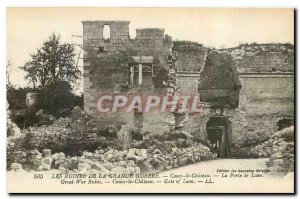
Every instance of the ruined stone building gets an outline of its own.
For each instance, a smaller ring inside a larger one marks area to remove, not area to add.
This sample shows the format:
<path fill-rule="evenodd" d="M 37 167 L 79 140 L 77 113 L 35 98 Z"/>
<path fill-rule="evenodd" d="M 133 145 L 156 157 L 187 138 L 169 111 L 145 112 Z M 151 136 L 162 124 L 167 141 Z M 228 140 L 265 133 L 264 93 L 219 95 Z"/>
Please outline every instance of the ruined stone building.
<path fill-rule="evenodd" d="M 83 26 L 84 67 L 84 96 L 85 110 L 92 115 L 97 114 L 95 101 L 99 92 L 129 92 L 128 88 L 135 88 L 141 86 L 142 90 L 150 92 L 155 88 L 160 88 L 161 80 L 161 76 L 166 66 L 165 55 L 167 55 L 171 49 L 172 41 L 170 36 L 164 34 L 164 30 L 156 28 L 148 29 L 136 29 L 136 39 L 131 39 L 129 35 L 129 21 L 84 21 Z M 103 38 L 103 28 L 110 28 L 110 34 L 109 38 Z"/>
<path fill-rule="evenodd" d="M 266 45 L 244 46 L 230 49 L 212 50 L 190 42 L 180 42 L 172 41 L 172 37 L 164 33 L 164 29 L 154 28 L 136 29 L 136 38 L 130 38 L 129 31 L 129 21 L 83 21 L 84 74 L 84 107 L 87 112 L 95 117 L 99 117 L 97 111 L 97 99 L 101 93 L 155 93 L 162 96 L 168 91 L 165 83 L 170 72 L 167 56 L 173 51 L 177 51 L 177 59 L 175 65 L 176 84 L 183 93 L 190 93 L 200 95 L 200 100 L 206 103 L 201 113 L 190 114 L 184 128 L 188 132 L 203 139 L 209 139 L 220 133 L 226 135 L 220 138 L 226 150 L 222 152 L 224 157 L 238 155 L 239 151 L 253 145 L 258 140 L 262 141 L 282 126 L 293 123 L 294 109 L 294 47 L 287 45 Z M 168 113 L 153 112 L 142 115 L 143 128 L 153 132 L 164 132 L 163 127 Z M 99 123 L 119 122 L 125 124 L 133 125 L 138 116 L 122 112 L 116 112 L 108 115 L 105 119 L 99 118 Z M 104 34 L 105 28 L 109 33 L 107 39 Z"/>

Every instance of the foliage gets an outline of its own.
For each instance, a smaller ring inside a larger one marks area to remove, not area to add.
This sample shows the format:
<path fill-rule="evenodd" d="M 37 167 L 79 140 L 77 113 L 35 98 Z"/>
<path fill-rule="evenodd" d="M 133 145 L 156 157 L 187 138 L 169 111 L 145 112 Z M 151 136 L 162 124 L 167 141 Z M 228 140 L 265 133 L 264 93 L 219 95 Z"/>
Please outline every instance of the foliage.
<path fill-rule="evenodd" d="M 78 106 L 82 107 L 83 103 L 83 96 L 76 96 L 72 91 L 72 83 L 81 78 L 82 73 L 78 68 L 74 60 L 75 54 L 75 49 L 74 45 L 60 42 L 60 36 L 53 33 L 49 37 L 43 44 L 42 47 L 37 49 L 36 52 L 30 55 L 31 59 L 22 66 L 20 68 L 26 72 L 25 78 L 31 83 L 33 84 L 33 88 L 19 88 L 17 89 L 9 85 L 7 86 L 8 100 L 11 110 L 22 110 L 23 112 L 19 114 L 18 118 L 13 118 L 20 121 L 15 122 L 19 125 L 23 124 L 26 126 L 30 126 L 37 123 L 35 112 L 40 109 L 44 110 L 46 114 L 51 114 L 57 117 L 65 117 L 69 115 L 71 110 L 74 106 Z M 35 105 L 33 109 L 26 107 L 26 94 L 29 92 L 34 92 L 38 93 L 38 104 Z"/>
<path fill-rule="evenodd" d="M 83 95 L 79 96 L 75 95 L 72 91 L 70 84 L 67 82 L 58 82 L 46 86 L 44 90 L 29 88 L 16 88 L 12 86 L 7 87 L 7 98 L 11 112 L 11 117 L 12 121 L 16 123 L 18 127 L 22 128 L 27 128 L 34 125 L 41 125 L 45 124 L 42 117 L 36 114 L 40 109 L 44 110 L 44 115 L 51 114 L 56 117 L 68 117 L 73 107 L 78 106 L 83 109 Z M 38 93 L 38 102 L 35 106 L 30 108 L 26 106 L 26 94 L 30 92 L 34 92 Z"/>
<path fill-rule="evenodd" d="M 204 48 L 203 44 L 197 43 L 198 42 L 186 41 L 174 41 L 173 44 L 173 50 L 176 51 L 202 51 Z"/>
<path fill-rule="evenodd" d="M 25 71 L 26 75 L 25 77 L 29 82 L 33 83 L 34 89 L 38 84 L 43 89 L 49 84 L 55 83 L 59 81 L 63 81 L 74 82 L 82 76 L 81 72 L 76 65 L 74 60 L 75 54 L 75 48 L 73 45 L 66 43 L 61 44 L 60 40 L 60 36 L 53 33 L 50 36 L 47 41 L 44 42 L 42 47 L 38 49 L 35 53 L 30 55 L 32 59 L 24 64 L 26 65 L 21 66 L 21 69 Z"/>
<path fill-rule="evenodd" d="M 23 136 L 21 137 L 20 137 L 12 139 L 8 139 L 7 141 L 6 150 L 7 156 L 6 161 L 6 165 L 7 169 L 10 167 L 11 163 L 17 162 L 20 163 L 24 163 L 25 161 L 23 156 L 22 158 L 22 151 L 24 150 L 23 146 L 24 140 L 24 136 Z M 26 157 L 26 154 L 25 155 Z"/>
<path fill-rule="evenodd" d="M 25 109 L 26 107 L 26 103 L 25 98 L 26 100 L 26 94 L 30 92 L 38 92 L 38 89 L 31 88 L 27 87 L 23 88 L 15 88 L 14 86 L 10 85 L 8 85 L 7 88 L 7 99 L 9 104 L 9 108 L 12 110 L 18 110 Z"/>
<path fill-rule="evenodd" d="M 65 117 L 69 116 L 73 108 L 73 107 L 78 106 L 82 107 L 83 105 L 83 97 L 79 96 L 77 96 L 72 92 L 72 88 L 69 82 L 65 81 L 57 81 L 57 82 L 46 85 L 45 89 L 41 90 L 39 97 L 38 103 L 38 107 L 53 115 L 57 117 Z"/>

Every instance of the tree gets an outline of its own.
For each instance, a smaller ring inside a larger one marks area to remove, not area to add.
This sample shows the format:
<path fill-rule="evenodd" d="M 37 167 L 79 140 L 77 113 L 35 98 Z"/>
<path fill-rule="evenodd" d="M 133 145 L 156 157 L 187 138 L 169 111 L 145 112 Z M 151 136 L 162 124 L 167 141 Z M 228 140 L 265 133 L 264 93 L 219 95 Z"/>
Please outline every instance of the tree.
<path fill-rule="evenodd" d="M 25 63 L 25 65 L 21 67 L 26 73 L 26 79 L 33 83 L 34 87 L 37 85 L 40 85 L 42 89 L 45 89 L 46 85 L 66 81 L 70 83 L 75 83 L 76 79 L 80 78 L 82 74 L 76 65 L 74 59 L 75 55 L 75 48 L 72 44 L 64 43 L 60 43 L 60 36 L 53 33 L 49 36 L 48 40 L 44 42 L 42 47 L 38 49 L 35 53 L 30 55 L 31 56 L 31 60 Z"/>
<path fill-rule="evenodd" d="M 29 56 L 31 56 L 31 60 L 25 63 L 25 65 L 21 67 L 26 73 L 25 79 L 29 80 L 29 82 L 33 83 L 33 87 L 35 88 L 37 83 L 39 83 L 44 90 L 46 83 L 49 79 L 48 69 L 45 63 L 45 58 L 40 49 L 38 49 L 36 53 Z"/>

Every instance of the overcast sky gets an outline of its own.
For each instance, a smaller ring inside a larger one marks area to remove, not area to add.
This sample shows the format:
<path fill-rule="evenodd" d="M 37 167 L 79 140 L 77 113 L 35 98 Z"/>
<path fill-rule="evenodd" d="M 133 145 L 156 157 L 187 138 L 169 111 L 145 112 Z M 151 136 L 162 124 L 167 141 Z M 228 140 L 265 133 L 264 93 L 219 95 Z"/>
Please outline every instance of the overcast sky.
<path fill-rule="evenodd" d="M 207 46 L 213 46 L 217 48 L 230 47 L 237 46 L 240 42 L 245 43 L 258 42 L 256 43 L 285 42 L 294 43 L 293 9 L 229 9 L 167 8 L 7 8 L 7 59 L 11 61 L 13 65 L 13 72 L 10 78 L 13 84 L 19 86 L 25 86 L 24 73 L 17 68 L 26 62 L 29 58 L 29 54 L 34 52 L 52 32 L 60 34 L 63 42 L 82 43 L 82 39 L 72 37 L 72 34 L 78 35 L 82 35 L 82 25 L 81 21 L 88 20 L 130 20 L 130 37 L 135 38 L 135 28 L 165 28 L 165 33 L 172 36 L 174 40 L 188 40 L 200 42 Z"/>

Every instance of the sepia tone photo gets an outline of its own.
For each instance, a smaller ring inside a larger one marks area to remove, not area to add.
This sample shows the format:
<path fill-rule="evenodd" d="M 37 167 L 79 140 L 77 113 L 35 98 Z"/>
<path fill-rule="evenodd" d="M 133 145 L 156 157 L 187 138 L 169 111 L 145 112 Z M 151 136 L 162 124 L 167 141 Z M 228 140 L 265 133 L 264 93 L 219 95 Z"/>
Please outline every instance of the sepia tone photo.
<path fill-rule="evenodd" d="M 7 189 L 8 193 L 294 193 L 294 106 L 295 57 L 294 34 L 294 10 L 273 8 L 120 8 L 12 8 L 7 8 L 7 52 L 6 73 L 7 140 L 6 149 Z"/>

